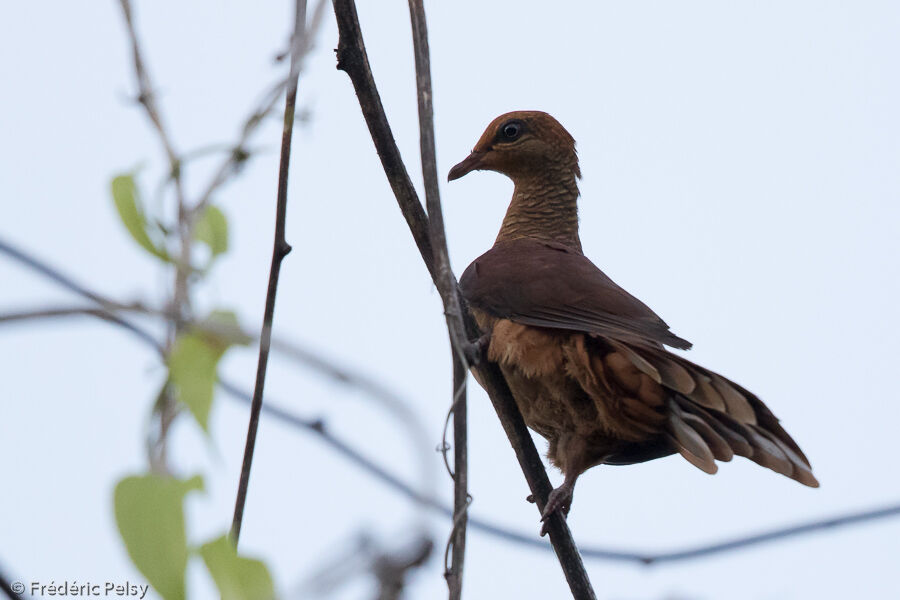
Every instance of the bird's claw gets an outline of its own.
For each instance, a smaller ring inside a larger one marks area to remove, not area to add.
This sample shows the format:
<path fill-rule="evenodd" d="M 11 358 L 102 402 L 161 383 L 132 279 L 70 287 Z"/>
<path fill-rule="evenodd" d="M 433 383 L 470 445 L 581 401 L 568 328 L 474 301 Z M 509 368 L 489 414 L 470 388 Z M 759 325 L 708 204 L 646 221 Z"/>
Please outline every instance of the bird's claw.
<path fill-rule="evenodd" d="M 482 362 L 490 342 L 490 332 L 488 332 L 483 334 L 464 348 L 464 354 L 469 365 L 477 365 Z"/>
<path fill-rule="evenodd" d="M 561 516 L 565 519 L 570 511 L 573 495 L 573 489 L 563 485 L 555 489 L 548 495 L 548 500 L 542 512 L 541 520 L 542 526 L 540 534 L 542 538 L 549 532 L 549 517 L 555 512 L 561 511 Z M 530 503 L 536 503 L 534 494 L 529 494 L 525 499 Z"/>
<path fill-rule="evenodd" d="M 545 521 L 553 513 L 561 510 L 563 515 L 566 516 L 570 510 L 572 497 L 572 491 L 564 486 L 561 486 L 551 491 L 548 500 L 542 513 L 542 521 Z"/>

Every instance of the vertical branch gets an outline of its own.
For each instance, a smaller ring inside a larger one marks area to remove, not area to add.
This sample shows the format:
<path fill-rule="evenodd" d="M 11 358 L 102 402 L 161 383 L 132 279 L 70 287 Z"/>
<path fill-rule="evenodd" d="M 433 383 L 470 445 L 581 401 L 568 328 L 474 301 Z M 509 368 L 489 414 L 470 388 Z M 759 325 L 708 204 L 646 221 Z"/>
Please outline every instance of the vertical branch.
<path fill-rule="evenodd" d="M 435 260 L 429 229 L 429 223 L 405 167 L 395 142 L 376 88 L 366 53 L 354 0 L 333 0 L 339 33 L 338 47 L 336 51 L 338 62 L 337 68 L 347 73 L 358 97 L 361 109 L 386 175 L 417 245 L 424 262 L 440 291 Z M 496 364 L 484 360 L 476 366 L 480 381 L 487 391 L 516 455 L 539 509 L 542 510 L 552 488 L 540 458 L 506 381 Z M 583 562 L 564 518 L 558 513 L 553 513 L 547 523 L 550 539 L 573 595 L 578 600 L 592 600 L 596 598 L 585 570 Z M 465 313 L 461 316 L 470 340 L 478 335 L 478 328 L 469 314 Z M 459 294 L 454 281 L 453 294 Z"/>
<path fill-rule="evenodd" d="M 453 360 L 453 386 L 456 393 L 452 407 L 454 430 L 454 500 L 452 528 L 448 543 L 452 549 L 452 560 L 446 575 L 450 600 L 460 600 L 462 591 L 469 501 L 467 467 L 467 404 L 465 392 L 467 374 L 467 366 L 459 356 L 454 353 Z"/>
<path fill-rule="evenodd" d="M 175 263 L 175 272 L 170 309 L 176 317 L 170 327 L 169 342 L 171 346 L 190 318 L 191 300 L 189 277 L 191 272 L 192 230 L 182 178 L 182 158 L 176 149 L 157 103 L 154 86 L 144 59 L 134 22 L 131 0 L 119 0 L 122 10 L 131 47 L 134 72 L 138 90 L 137 99 L 154 128 L 169 162 L 169 177 L 176 193 L 179 244 L 178 259 Z M 167 447 L 168 431 L 178 412 L 177 405 L 170 386 L 166 386 L 159 399 L 158 408 L 159 430 L 154 439 L 150 440 L 149 456 L 152 470 L 160 472 L 167 472 Z"/>
<path fill-rule="evenodd" d="M 433 278 L 443 300 L 450 337 L 458 352 L 464 351 L 467 345 L 460 302 L 456 290 L 456 282 L 450 266 L 439 192 L 436 159 L 429 49 L 425 16 L 422 0 L 409 0 L 416 70 L 418 109 L 420 132 L 420 149 L 424 183 L 428 224 L 428 234 L 431 240 L 434 269 Z"/>
<path fill-rule="evenodd" d="M 415 63 L 420 140 L 420 150 L 430 237 L 435 268 L 434 279 L 443 301 L 453 359 L 453 389 L 451 410 L 454 422 L 454 517 L 449 541 L 452 551 L 452 563 L 446 575 L 450 600 L 459 600 L 461 596 L 468 505 L 467 472 L 467 460 L 466 381 L 468 364 L 465 358 L 464 350 L 468 342 L 454 276 L 450 265 L 438 185 L 433 110 L 433 104 L 427 24 L 422 0 L 409 0 Z"/>
<path fill-rule="evenodd" d="M 306 0 L 296 0 L 295 19 L 291 43 L 290 78 L 287 86 L 278 181 L 274 243 L 260 343 L 258 364 L 249 420 L 246 442 L 231 531 L 231 539 L 237 546 L 241 528 L 263 399 L 264 386 L 271 340 L 275 301 L 281 263 L 291 249 L 285 238 L 285 226 L 290 155 L 298 84 L 298 63 L 306 19 Z"/>

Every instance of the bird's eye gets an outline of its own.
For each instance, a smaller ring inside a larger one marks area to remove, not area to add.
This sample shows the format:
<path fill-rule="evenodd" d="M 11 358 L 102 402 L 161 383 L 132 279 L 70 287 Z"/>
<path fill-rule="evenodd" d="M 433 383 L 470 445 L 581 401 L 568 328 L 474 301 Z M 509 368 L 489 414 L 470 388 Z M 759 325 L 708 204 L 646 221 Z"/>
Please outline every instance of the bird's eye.
<path fill-rule="evenodd" d="M 522 131 L 522 127 L 521 124 L 515 121 L 511 121 L 501 126 L 501 136 L 504 141 L 514 141 L 519 137 Z"/>

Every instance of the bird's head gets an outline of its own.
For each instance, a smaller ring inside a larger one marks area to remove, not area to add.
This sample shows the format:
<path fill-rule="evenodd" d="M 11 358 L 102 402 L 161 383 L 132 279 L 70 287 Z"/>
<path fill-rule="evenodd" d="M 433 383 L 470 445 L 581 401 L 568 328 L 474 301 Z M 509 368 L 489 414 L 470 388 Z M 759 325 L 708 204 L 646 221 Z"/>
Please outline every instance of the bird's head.
<path fill-rule="evenodd" d="M 574 139 L 558 121 L 549 114 L 538 111 L 515 111 L 499 116 L 491 122 L 468 157 L 451 169 L 447 181 L 453 181 L 475 170 L 492 170 L 506 175 L 515 181 L 541 173 L 558 173 L 565 177 L 581 177 Z"/>

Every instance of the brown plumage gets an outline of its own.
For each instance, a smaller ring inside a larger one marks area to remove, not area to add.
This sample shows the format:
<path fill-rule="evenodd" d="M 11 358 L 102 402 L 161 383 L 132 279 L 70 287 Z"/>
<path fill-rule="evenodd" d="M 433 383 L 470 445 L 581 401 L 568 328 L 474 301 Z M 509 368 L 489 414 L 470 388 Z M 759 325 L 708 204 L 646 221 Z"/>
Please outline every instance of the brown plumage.
<path fill-rule="evenodd" d="M 614 283 L 581 253 L 577 209 L 579 168 L 574 139 L 551 115 L 535 111 L 520 111 L 499 116 L 488 127 L 469 156 L 450 171 L 451 181 L 475 170 L 493 170 L 509 176 L 515 184 L 512 200 L 493 248 L 469 265 L 460 280 L 460 287 L 479 326 L 488 335 L 487 357 L 500 365 L 528 426 L 549 440 L 548 458 L 565 474 L 564 483 L 552 493 L 543 517 L 560 508 L 567 512 L 577 476 L 598 464 L 633 464 L 677 453 L 705 472 L 716 473 L 717 461 L 727 461 L 738 454 L 811 487 L 819 486 L 806 457 L 771 412 L 757 397 L 732 381 L 667 351 L 664 346 L 687 349 L 692 345 L 670 331 L 668 325 L 647 306 Z"/>

